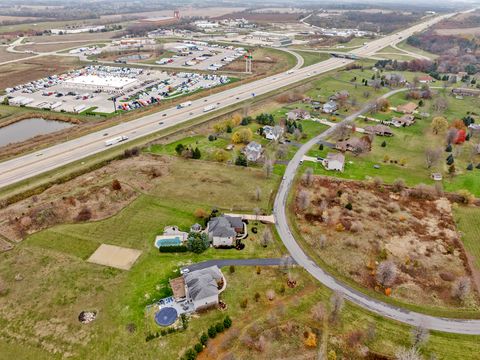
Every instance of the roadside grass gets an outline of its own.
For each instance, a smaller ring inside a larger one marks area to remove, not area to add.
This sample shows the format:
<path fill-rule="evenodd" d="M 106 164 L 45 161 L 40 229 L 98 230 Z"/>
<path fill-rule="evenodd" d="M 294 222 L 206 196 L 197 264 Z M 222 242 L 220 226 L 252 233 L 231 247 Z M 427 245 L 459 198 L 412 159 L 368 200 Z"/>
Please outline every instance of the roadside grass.
<path fill-rule="evenodd" d="M 295 50 L 295 52 L 302 56 L 304 60 L 304 63 L 302 67 L 306 67 L 328 59 L 331 57 L 328 53 L 321 53 L 305 51 Z"/>
<path fill-rule="evenodd" d="M 425 56 L 433 60 L 439 57 L 438 56 L 438 55 L 431 53 L 416 47 L 410 46 L 412 45 L 407 44 L 406 40 L 405 40 L 396 45 L 398 48 L 402 49 Z"/>
<path fill-rule="evenodd" d="M 453 211 L 455 220 L 461 233 L 462 241 L 466 249 L 474 258 L 477 269 L 480 271 L 480 224 L 478 220 L 480 215 L 480 209 L 473 207 L 466 207 L 455 207 Z"/>

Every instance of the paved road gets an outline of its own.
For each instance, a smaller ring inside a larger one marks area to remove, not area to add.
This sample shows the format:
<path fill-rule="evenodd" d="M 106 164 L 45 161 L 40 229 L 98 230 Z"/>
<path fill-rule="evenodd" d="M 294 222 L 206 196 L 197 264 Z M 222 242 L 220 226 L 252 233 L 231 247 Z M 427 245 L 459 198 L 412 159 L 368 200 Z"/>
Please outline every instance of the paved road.
<path fill-rule="evenodd" d="M 96 154 L 105 150 L 105 140 L 121 135 L 127 136 L 130 141 L 187 121 L 204 114 L 204 106 L 209 105 L 214 105 L 219 109 L 227 107 L 245 100 L 251 99 L 253 95 L 265 94 L 297 82 L 305 80 L 313 76 L 342 67 L 352 62 L 352 60 L 333 58 L 307 67 L 268 77 L 193 101 L 190 107 L 182 109 L 171 108 L 159 113 L 145 116 L 119 125 L 50 147 L 38 152 L 25 155 L 0 163 L 0 188 L 57 168 L 74 161 Z M 390 44 L 398 42 L 416 32 L 427 28 L 445 17 L 445 15 L 427 21 L 400 32 L 371 42 L 367 45 L 353 51 L 360 56 L 367 56 Z M 109 135 L 103 136 L 104 132 Z"/>
<path fill-rule="evenodd" d="M 288 164 L 274 203 L 274 214 L 277 221 L 276 226 L 278 233 L 287 249 L 296 263 L 303 267 L 314 277 L 330 289 L 342 292 L 347 299 L 359 306 L 382 316 L 415 326 L 420 325 L 433 330 L 455 333 L 480 335 L 480 320 L 471 320 L 440 318 L 414 312 L 378 301 L 352 288 L 336 279 L 317 265 L 314 261 L 307 256 L 295 239 L 289 227 L 286 212 L 287 199 L 301 160 L 310 148 L 323 141 L 333 132 L 335 127 L 332 127 L 303 145 Z M 360 111 L 348 117 L 343 121 L 352 119 L 364 112 L 368 111 L 368 105 Z M 382 96 L 387 97 L 406 89 L 398 89 Z"/>
<path fill-rule="evenodd" d="M 210 260 L 182 267 L 182 269 L 188 269 L 191 271 L 203 269 L 212 266 L 216 265 L 219 267 L 223 267 L 232 265 L 237 266 L 279 266 L 286 263 L 287 259 L 289 264 L 295 264 L 295 261 L 290 257 L 286 257 L 284 258 L 266 258 L 244 259 L 220 259 Z"/>

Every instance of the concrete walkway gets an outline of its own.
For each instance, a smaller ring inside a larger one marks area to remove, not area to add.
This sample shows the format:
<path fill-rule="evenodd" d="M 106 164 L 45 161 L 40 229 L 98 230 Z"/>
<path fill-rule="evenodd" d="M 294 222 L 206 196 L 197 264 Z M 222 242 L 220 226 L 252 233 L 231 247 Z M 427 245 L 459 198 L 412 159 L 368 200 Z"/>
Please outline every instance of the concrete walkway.
<path fill-rule="evenodd" d="M 275 217 L 272 215 L 257 215 L 259 216 L 252 214 L 241 214 L 227 213 L 226 216 L 236 217 L 240 217 L 244 220 L 254 221 L 258 221 L 268 223 L 274 224 L 275 222 Z"/>

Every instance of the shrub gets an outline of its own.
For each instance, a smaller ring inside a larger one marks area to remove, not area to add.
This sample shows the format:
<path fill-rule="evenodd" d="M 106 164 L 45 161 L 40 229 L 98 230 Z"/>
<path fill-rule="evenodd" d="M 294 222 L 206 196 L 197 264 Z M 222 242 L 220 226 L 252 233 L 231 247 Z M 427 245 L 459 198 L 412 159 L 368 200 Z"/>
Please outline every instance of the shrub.
<path fill-rule="evenodd" d="M 207 211 L 202 208 L 197 208 L 194 212 L 193 214 L 196 218 L 201 219 L 203 219 L 207 217 L 208 215 Z"/>
<path fill-rule="evenodd" d="M 347 203 L 345 206 L 346 209 L 351 210 L 353 209 L 353 207 L 351 203 Z"/>
<path fill-rule="evenodd" d="M 209 338 L 213 338 L 212 339 L 216 337 L 217 333 L 216 327 L 212 325 L 213 326 L 210 326 L 208 330 L 208 334 Z"/>
<path fill-rule="evenodd" d="M 215 136 L 211 134 L 211 135 L 208 136 L 208 140 L 211 141 L 215 141 L 216 139 L 216 137 Z"/>
<path fill-rule="evenodd" d="M 185 360 L 195 360 L 197 356 L 195 349 L 188 349 L 185 354 L 184 356 Z"/>
<path fill-rule="evenodd" d="M 255 303 L 256 302 L 258 302 L 261 296 L 260 295 L 257 291 L 254 296 Z"/>
<path fill-rule="evenodd" d="M 236 273 L 235 272 L 235 266 L 234 265 L 230 265 L 229 270 L 230 274 Z"/>
<path fill-rule="evenodd" d="M 224 326 L 222 322 L 220 322 L 216 324 L 215 327 L 217 333 L 220 333 L 224 331 Z"/>
<path fill-rule="evenodd" d="M 208 341 L 208 335 L 206 333 L 202 333 L 202 334 L 199 339 L 199 341 L 202 345 L 206 345 Z"/>
<path fill-rule="evenodd" d="M 186 246 L 182 245 L 178 245 L 174 246 L 164 246 L 159 248 L 159 252 L 162 253 L 172 253 L 183 252 L 187 252 L 188 250 L 188 248 Z"/>
<path fill-rule="evenodd" d="M 384 141 L 381 143 L 381 147 L 386 147 L 387 144 L 386 141 Z"/>
<path fill-rule="evenodd" d="M 223 323 L 225 329 L 229 329 L 231 327 L 232 323 L 232 322 L 231 318 L 227 315 L 224 320 Z"/>
<path fill-rule="evenodd" d="M 113 190 L 118 191 L 122 189 L 122 187 L 119 181 L 120 180 L 114 179 L 111 186 Z"/>
<path fill-rule="evenodd" d="M 81 209 L 76 218 L 76 221 L 87 221 L 91 219 L 92 217 L 92 213 L 91 209 L 85 206 Z"/>
<path fill-rule="evenodd" d="M 240 302 L 240 306 L 243 310 L 244 309 L 247 307 L 248 303 L 248 299 L 246 298 L 245 298 Z"/>
<path fill-rule="evenodd" d="M 194 349 L 198 355 L 200 353 L 203 351 L 203 345 L 200 343 L 198 343 L 194 345 Z"/>

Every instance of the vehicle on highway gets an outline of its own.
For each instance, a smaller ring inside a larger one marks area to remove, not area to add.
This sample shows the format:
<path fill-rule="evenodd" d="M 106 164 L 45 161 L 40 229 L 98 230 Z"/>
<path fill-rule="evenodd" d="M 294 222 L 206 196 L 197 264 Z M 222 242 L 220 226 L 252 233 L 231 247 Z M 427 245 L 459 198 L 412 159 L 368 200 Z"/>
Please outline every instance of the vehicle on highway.
<path fill-rule="evenodd" d="M 192 101 L 189 101 L 182 103 L 178 105 L 177 104 L 177 109 L 184 108 L 192 105 Z"/>
<path fill-rule="evenodd" d="M 159 122 L 159 125 L 163 125 L 165 123 L 163 122 Z"/>
<path fill-rule="evenodd" d="M 207 112 L 212 110 L 216 108 L 216 105 L 214 104 L 210 104 L 212 105 L 205 106 L 203 110 L 203 112 Z"/>
<path fill-rule="evenodd" d="M 288 70 L 286 73 L 287 75 L 292 74 L 295 72 L 292 70 Z"/>
<path fill-rule="evenodd" d="M 108 136 L 108 133 L 104 133 L 103 136 Z"/>
<path fill-rule="evenodd" d="M 120 142 L 122 142 L 128 140 L 128 137 L 126 136 L 119 136 L 105 141 L 105 146 L 111 146 Z"/>
<path fill-rule="evenodd" d="M 168 114 L 165 113 L 161 115 L 163 116 L 161 117 L 164 117 Z"/>

